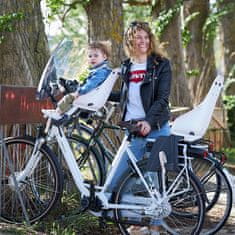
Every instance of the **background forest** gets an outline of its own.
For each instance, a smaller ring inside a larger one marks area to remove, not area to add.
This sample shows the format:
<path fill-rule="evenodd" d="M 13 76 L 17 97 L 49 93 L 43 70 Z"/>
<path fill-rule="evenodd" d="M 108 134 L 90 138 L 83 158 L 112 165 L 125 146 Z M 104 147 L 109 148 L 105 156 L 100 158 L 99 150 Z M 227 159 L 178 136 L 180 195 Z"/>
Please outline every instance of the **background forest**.
<path fill-rule="evenodd" d="M 234 120 L 235 92 L 234 78 L 235 70 L 234 64 L 235 58 L 235 33 L 234 29 L 235 21 L 235 4 L 233 0 L 114 0 L 18 0 L 0 0 L 0 51 L 1 55 L 0 68 L 0 84 L 7 84 L 36 86 L 38 82 L 43 69 L 49 57 L 51 48 L 64 38 L 76 39 L 81 49 L 85 47 L 88 41 L 97 40 L 110 40 L 112 44 L 112 66 L 119 66 L 121 61 L 125 58 L 122 46 L 123 33 L 128 24 L 135 19 L 149 22 L 165 49 L 172 63 L 173 73 L 173 83 L 171 95 L 171 105 L 191 107 L 201 101 L 206 94 L 217 73 L 224 74 L 226 82 L 223 98 L 224 107 L 221 101 L 218 105 L 227 111 L 221 127 L 226 129 L 228 124 L 232 140 L 234 140 L 235 126 Z M 79 63 L 83 65 L 83 58 L 78 58 Z"/>
<path fill-rule="evenodd" d="M 218 104 L 223 121 L 219 128 L 226 130 L 226 138 L 231 156 L 235 154 L 235 29 L 235 0 L 110 0 L 0 0 L 0 84 L 31 86 L 37 86 L 40 76 L 53 48 L 64 38 L 77 40 L 81 49 L 85 47 L 90 40 L 110 40 L 112 44 L 112 67 L 119 66 L 121 61 L 125 58 L 122 45 L 123 34 L 125 29 L 130 22 L 136 19 L 149 22 L 152 28 L 162 44 L 172 64 L 173 74 L 173 83 L 171 95 L 171 105 L 181 107 L 192 107 L 197 104 L 205 97 L 212 82 L 217 74 L 223 74 L 226 80 L 225 87 L 222 98 Z M 83 61 L 82 55 L 78 64 L 82 65 Z"/>

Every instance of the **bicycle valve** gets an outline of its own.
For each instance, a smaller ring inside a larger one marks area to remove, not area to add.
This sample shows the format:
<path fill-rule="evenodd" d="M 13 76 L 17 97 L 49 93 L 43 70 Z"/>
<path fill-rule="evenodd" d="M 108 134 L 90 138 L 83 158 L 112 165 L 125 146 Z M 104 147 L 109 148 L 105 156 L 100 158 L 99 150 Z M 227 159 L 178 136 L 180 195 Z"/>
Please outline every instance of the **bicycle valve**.
<path fill-rule="evenodd" d="M 163 191 L 165 194 L 166 190 L 165 177 L 166 172 L 165 163 L 167 163 L 167 159 L 166 155 L 164 151 L 160 151 L 159 154 L 159 158 L 162 171 L 162 183 Z"/>

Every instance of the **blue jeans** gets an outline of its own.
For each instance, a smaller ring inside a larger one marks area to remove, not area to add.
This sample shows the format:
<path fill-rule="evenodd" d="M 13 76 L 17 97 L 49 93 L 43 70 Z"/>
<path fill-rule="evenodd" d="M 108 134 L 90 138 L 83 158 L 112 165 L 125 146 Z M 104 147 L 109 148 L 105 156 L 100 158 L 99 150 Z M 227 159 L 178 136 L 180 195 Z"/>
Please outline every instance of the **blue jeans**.
<path fill-rule="evenodd" d="M 156 139 L 160 136 L 169 136 L 170 134 L 170 127 L 168 123 L 165 123 L 160 130 L 154 130 L 149 133 L 146 137 L 137 137 L 133 138 L 130 144 L 129 143 L 129 147 L 135 156 L 138 161 L 141 160 L 146 152 L 146 148 L 147 138 L 152 138 Z M 124 153 L 123 157 L 122 155 L 122 160 L 119 164 L 119 165 L 109 187 L 112 191 L 119 181 L 122 175 L 128 168 L 128 162 L 129 158 L 127 154 L 128 153 Z"/>

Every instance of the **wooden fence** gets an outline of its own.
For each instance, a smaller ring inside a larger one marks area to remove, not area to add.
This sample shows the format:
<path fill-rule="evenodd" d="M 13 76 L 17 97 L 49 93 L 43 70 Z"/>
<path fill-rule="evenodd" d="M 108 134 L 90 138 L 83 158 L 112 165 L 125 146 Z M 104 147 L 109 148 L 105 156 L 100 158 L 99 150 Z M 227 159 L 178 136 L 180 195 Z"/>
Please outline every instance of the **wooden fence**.
<path fill-rule="evenodd" d="M 36 125 L 45 121 L 44 120 L 41 111 L 42 108 L 52 108 L 53 106 L 49 99 L 42 101 L 35 100 L 36 89 L 37 88 L 33 87 L 5 86 L 0 86 L 0 128 L 2 132 L 5 137 L 10 136 L 17 136 L 25 134 L 33 135 Z M 230 141 L 229 136 L 228 129 L 226 123 L 226 114 L 224 110 L 220 108 L 215 108 L 211 123 L 206 135 L 206 139 L 207 138 L 214 142 L 216 149 L 218 150 L 225 146 L 225 147 L 229 146 Z M 174 118 L 175 118 L 190 109 L 186 107 L 172 107 L 172 113 Z"/>

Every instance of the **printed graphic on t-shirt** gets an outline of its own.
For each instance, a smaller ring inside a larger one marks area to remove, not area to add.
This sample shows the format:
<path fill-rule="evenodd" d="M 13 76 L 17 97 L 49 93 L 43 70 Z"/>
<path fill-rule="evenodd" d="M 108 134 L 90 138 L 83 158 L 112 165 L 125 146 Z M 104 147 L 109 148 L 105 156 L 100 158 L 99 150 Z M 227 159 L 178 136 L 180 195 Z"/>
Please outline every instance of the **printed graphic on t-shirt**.
<path fill-rule="evenodd" d="M 125 120 L 138 119 L 143 119 L 145 116 L 145 112 L 143 106 L 141 97 L 140 92 L 140 88 L 146 74 L 146 63 L 140 64 L 138 64 L 134 63 L 131 67 L 129 81 L 129 89 L 128 96 L 127 109 L 125 117 Z"/>
<path fill-rule="evenodd" d="M 130 82 L 138 83 L 139 82 L 143 81 L 146 73 L 146 70 L 134 70 L 136 71 L 131 71 L 130 74 Z"/>

